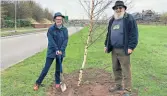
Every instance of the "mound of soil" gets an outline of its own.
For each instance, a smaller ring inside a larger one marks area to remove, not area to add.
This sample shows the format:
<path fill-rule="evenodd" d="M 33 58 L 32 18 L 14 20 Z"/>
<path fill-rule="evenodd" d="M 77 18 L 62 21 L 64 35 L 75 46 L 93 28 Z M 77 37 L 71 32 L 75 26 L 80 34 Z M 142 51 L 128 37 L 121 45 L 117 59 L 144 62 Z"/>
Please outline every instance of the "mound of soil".
<path fill-rule="evenodd" d="M 47 95 L 48 96 L 122 96 L 118 93 L 114 92 L 112 93 L 108 91 L 109 88 L 114 87 L 114 80 L 111 76 L 111 73 L 106 72 L 105 70 L 99 69 L 94 69 L 91 68 L 83 70 L 83 76 L 82 81 L 80 86 L 77 86 L 78 80 L 79 71 L 76 71 L 70 74 L 64 74 L 65 81 L 64 79 L 66 86 L 67 84 L 67 90 L 65 92 L 61 92 L 61 90 L 55 88 L 55 84 L 53 83 L 48 90 Z M 138 92 L 136 91 L 132 93 L 132 96 L 138 96 L 137 94 Z"/>

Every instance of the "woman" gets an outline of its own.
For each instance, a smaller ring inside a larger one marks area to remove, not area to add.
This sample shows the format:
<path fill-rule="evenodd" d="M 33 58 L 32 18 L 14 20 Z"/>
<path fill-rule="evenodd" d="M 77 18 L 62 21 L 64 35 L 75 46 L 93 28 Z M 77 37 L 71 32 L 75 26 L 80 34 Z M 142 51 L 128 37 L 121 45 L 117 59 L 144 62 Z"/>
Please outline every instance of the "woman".
<path fill-rule="evenodd" d="M 39 89 L 39 87 L 41 84 L 44 78 L 47 74 L 50 67 L 54 59 L 56 60 L 56 64 L 55 79 L 55 83 L 56 83 L 55 87 L 58 88 L 60 87 L 60 71 L 62 70 L 61 65 L 62 61 L 63 61 L 63 57 L 65 57 L 65 51 L 68 41 L 68 32 L 67 28 L 63 26 L 63 20 L 64 16 L 59 12 L 58 12 L 56 13 L 55 14 L 53 19 L 55 23 L 56 24 L 54 24 L 49 28 L 47 33 L 48 41 L 48 46 L 47 51 L 46 62 L 44 67 L 39 77 L 36 81 L 35 86 L 34 84 L 34 89 L 35 91 Z M 59 62 L 60 60 L 61 62 Z"/>

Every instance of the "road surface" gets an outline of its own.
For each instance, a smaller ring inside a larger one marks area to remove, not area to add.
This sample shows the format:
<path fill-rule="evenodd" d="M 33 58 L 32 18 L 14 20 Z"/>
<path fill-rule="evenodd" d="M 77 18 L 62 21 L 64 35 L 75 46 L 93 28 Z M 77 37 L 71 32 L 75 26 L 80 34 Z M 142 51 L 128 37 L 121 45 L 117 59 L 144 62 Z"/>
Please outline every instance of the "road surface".
<path fill-rule="evenodd" d="M 33 34 L 34 33 L 30 34 L 25 34 L 25 35 L 9 37 L 1 38 L 1 70 L 3 70 L 21 61 L 22 61 L 27 58 L 45 49 L 46 47 L 47 49 L 47 37 L 46 32 L 39 32 L 41 33 Z M 69 27 L 68 30 L 69 31 L 69 35 L 73 34 L 73 33 L 77 32 L 83 28 L 81 27 Z"/>

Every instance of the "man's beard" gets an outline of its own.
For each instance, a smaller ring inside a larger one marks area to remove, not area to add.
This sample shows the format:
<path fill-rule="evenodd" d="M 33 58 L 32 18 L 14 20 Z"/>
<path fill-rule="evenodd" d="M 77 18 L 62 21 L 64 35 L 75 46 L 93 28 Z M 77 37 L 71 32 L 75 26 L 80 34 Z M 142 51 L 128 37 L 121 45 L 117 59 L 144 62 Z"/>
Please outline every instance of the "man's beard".
<path fill-rule="evenodd" d="M 123 17 L 125 13 L 125 11 L 123 11 L 119 13 L 115 12 L 114 15 L 115 20 L 116 19 L 120 19 L 123 18 Z"/>

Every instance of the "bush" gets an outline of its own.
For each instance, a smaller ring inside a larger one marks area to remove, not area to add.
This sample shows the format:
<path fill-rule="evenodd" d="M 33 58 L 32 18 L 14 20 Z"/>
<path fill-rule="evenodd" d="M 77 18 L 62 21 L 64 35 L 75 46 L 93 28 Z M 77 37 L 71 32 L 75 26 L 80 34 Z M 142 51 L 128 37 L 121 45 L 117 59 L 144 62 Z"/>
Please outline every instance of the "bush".
<path fill-rule="evenodd" d="M 27 20 L 31 22 L 31 24 L 39 24 L 35 19 L 31 18 L 27 18 Z"/>
<path fill-rule="evenodd" d="M 13 28 L 15 23 L 13 20 L 4 20 L 4 24 L 3 27 L 7 27 L 8 29 L 8 27 Z"/>
<path fill-rule="evenodd" d="M 31 26 L 31 22 L 25 19 L 18 19 L 16 23 L 17 23 L 17 27 L 27 27 Z M 6 27 L 4 28 L 13 28 L 15 25 L 15 21 L 13 20 L 3 20 L 3 22 L 1 26 L 2 28 Z"/>
<path fill-rule="evenodd" d="M 27 27 L 31 26 L 31 22 L 25 19 L 20 19 L 18 20 L 17 21 L 17 27 Z"/>

